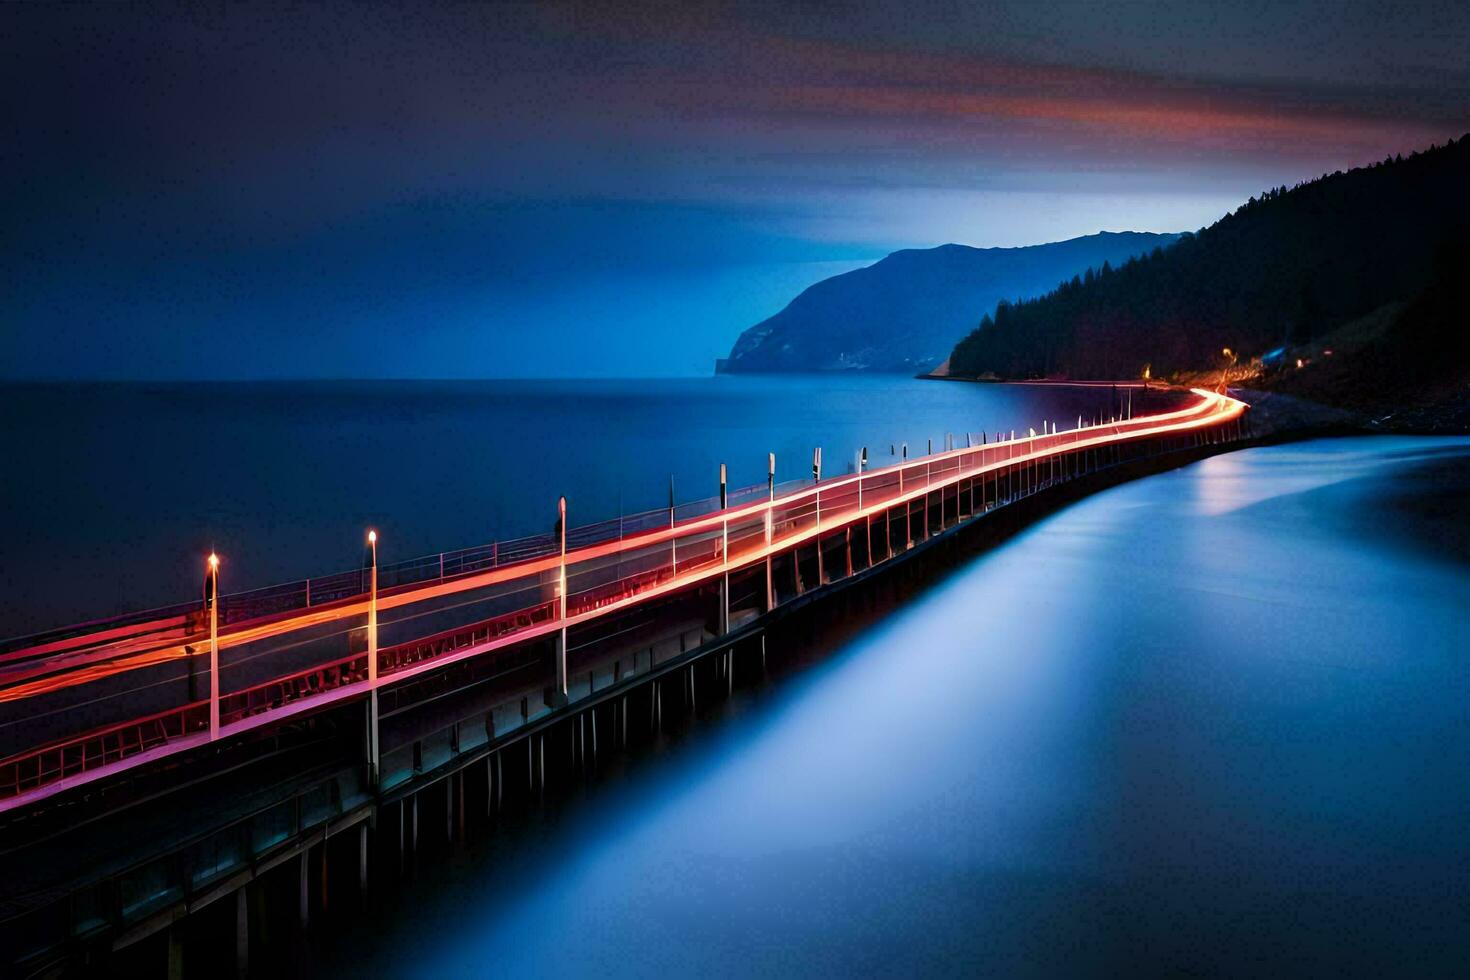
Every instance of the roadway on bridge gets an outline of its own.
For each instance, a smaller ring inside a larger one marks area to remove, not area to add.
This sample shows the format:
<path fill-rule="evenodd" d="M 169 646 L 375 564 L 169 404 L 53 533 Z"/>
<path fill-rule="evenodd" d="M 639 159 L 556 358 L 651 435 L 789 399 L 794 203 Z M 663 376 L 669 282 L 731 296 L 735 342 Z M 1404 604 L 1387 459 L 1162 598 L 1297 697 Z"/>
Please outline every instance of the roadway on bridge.
<path fill-rule="evenodd" d="M 738 554 L 738 566 L 747 566 L 823 532 L 968 478 L 1109 444 L 1218 426 L 1238 418 L 1245 405 L 1224 395 L 1196 390 L 1193 403 L 1177 411 L 1011 439 L 936 454 L 855 475 L 826 479 L 784 496 L 735 506 L 661 529 L 591 544 L 559 554 L 386 593 L 378 598 L 380 610 L 446 601 L 501 582 L 525 595 L 549 583 L 554 597 L 558 576 L 581 574 L 576 570 L 633 567 L 654 548 L 670 550 L 716 540 L 715 550 L 673 569 L 629 575 L 623 593 L 608 593 L 616 598 L 575 612 L 583 619 L 704 581 L 737 566 L 731 527 L 790 517 L 777 531 Z M 7 653 L 0 665 L 0 763 L 30 749 L 121 722 L 174 710 L 208 696 L 208 637 L 195 632 L 181 643 L 181 631 L 171 630 L 160 636 L 140 635 L 88 646 L 84 640 L 59 653 L 27 657 L 24 651 Z M 348 633 L 365 632 L 367 597 L 361 595 L 316 608 L 232 625 L 220 637 L 221 691 L 227 695 L 320 664 L 322 645 L 308 638 L 325 632 L 346 650 Z M 551 620 L 519 628 L 455 655 L 456 659 L 561 629 L 567 623 Z M 824 494 L 830 508 L 813 523 L 794 516 L 813 503 L 820 513 Z"/>

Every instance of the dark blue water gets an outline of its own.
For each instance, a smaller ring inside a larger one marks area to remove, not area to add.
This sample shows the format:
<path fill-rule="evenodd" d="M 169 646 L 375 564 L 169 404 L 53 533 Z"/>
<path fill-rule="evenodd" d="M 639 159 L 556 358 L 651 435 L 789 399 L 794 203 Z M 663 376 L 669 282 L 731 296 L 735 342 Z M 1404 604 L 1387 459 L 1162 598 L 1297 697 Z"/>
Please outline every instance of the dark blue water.
<path fill-rule="evenodd" d="M 797 676 L 746 697 L 634 775 L 595 791 L 539 831 L 478 844 L 426 872 L 365 924 L 329 942 L 316 967 L 334 975 L 736 976 L 1461 975 L 1470 957 L 1470 693 L 1470 441 L 1366 437 L 1238 452 L 1100 494 L 1064 511 L 958 572 Z"/>
<path fill-rule="evenodd" d="M 424 872 L 358 927 L 324 939 L 314 966 L 329 975 L 809 975 L 1458 974 L 1470 951 L 1470 441 L 1372 438 L 1237 452 L 1098 495 L 1037 526 L 831 650 L 803 672 L 742 696 L 654 758 L 526 829 L 478 842 Z M 0 605 L 8 632 L 194 594 L 199 554 L 215 544 L 240 588 L 355 563 L 362 527 L 378 525 L 397 557 L 543 529 L 559 492 L 585 520 L 664 503 L 671 471 L 684 498 L 712 493 L 721 460 L 737 484 L 763 480 L 765 451 L 778 452 L 783 478 L 802 475 L 818 443 L 832 472 L 864 443 L 881 463 L 889 443 L 1071 417 L 1103 398 L 1033 389 L 861 379 L 722 379 L 679 382 L 6 388 Z"/>
<path fill-rule="evenodd" d="M 205 555 L 214 547 L 225 557 L 222 586 L 229 592 L 360 566 L 365 528 L 379 529 L 385 563 L 551 529 L 559 494 L 568 496 L 573 525 L 666 505 L 671 474 L 679 501 L 716 495 L 719 463 L 728 463 L 733 487 L 766 482 L 767 452 L 777 453 L 779 480 L 809 475 L 813 447 L 824 448 L 824 473 L 846 472 L 858 447 L 868 446 L 873 464 L 889 461 L 889 446 L 908 442 L 912 456 L 951 433 L 1018 428 L 1106 408 L 1110 392 L 934 383 L 892 378 L 721 378 L 677 380 L 296 383 L 185 385 L 11 385 L 0 388 L 0 512 L 0 638 L 195 597 Z"/>

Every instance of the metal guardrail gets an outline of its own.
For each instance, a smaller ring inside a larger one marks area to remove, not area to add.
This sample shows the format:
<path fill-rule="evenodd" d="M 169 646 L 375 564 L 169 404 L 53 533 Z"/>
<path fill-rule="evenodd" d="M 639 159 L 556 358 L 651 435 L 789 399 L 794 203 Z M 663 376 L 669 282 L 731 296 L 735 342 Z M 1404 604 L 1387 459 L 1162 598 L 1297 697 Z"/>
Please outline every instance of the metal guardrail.
<path fill-rule="evenodd" d="M 543 535 L 379 566 L 372 601 L 380 631 L 421 634 L 377 649 L 378 682 L 469 650 L 480 650 L 600 614 L 655 590 L 682 587 L 799 544 L 814 535 L 978 474 L 1147 437 L 1201 429 L 1237 418 L 1244 405 L 1201 391 L 1199 403 L 1178 411 L 972 445 L 853 475 L 736 490 L 721 501 L 695 501 L 681 520 L 678 508 L 650 511 L 567 531 L 565 555 L 558 536 Z M 369 664 L 363 608 L 372 585 L 370 568 L 221 597 L 222 648 L 238 650 L 242 658 L 304 651 L 314 662 L 244 688 L 219 693 L 219 723 L 226 727 L 273 710 L 348 689 L 368 690 Z M 207 737 L 210 701 L 193 701 L 160 713 L 88 731 L 0 760 L 0 800 L 172 744 Z M 136 614 L 98 623 L 90 634 L 55 631 L 48 643 L 72 650 L 88 636 L 119 636 L 123 646 L 137 642 L 149 625 Z M 194 656 L 202 620 L 197 607 L 168 607 L 157 636 Z M 31 683 L 54 686 L 67 680 L 64 674 Z M 129 669 L 125 658 L 117 659 L 117 673 Z M 325 628 L 324 633 L 303 639 L 301 633 Z M 311 617 L 290 614 L 313 609 Z"/>

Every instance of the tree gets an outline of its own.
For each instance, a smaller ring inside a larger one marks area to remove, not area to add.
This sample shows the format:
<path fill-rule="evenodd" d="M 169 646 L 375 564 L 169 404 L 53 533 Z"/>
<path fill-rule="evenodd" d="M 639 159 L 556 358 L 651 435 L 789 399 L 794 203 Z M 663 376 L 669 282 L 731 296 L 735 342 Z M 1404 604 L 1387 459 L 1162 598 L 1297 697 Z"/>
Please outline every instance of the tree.
<path fill-rule="evenodd" d="M 1072 377 L 1109 377 L 1113 368 L 1151 362 L 1155 378 L 1183 370 L 1205 370 L 1226 342 L 1246 360 L 1288 342 L 1301 343 L 1392 302 L 1405 301 L 1422 291 L 1433 273 L 1436 248 L 1470 228 L 1470 147 L 1463 140 L 1371 167 L 1334 173 L 1290 188 L 1276 186 L 1201 232 L 1183 235 L 1170 247 L 1116 270 L 1108 262 L 1038 298 L 997 308 L 990 327 L 960 340 L 950 360 L 953 372 L 1023 377 L 1048 368 Z"/>

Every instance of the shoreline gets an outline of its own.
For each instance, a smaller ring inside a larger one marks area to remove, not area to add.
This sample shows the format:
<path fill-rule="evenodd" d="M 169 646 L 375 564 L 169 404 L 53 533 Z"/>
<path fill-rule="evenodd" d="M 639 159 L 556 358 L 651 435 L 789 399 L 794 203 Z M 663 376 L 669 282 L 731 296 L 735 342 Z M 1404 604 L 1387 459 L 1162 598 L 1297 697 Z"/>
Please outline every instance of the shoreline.
<path fill-rule="evenodd" d="M 1470 400 L 1459 406 L 1445 404 L 1405 406 L 1375 417 L 1364 411 L 1338 407 L 1277 391 L 1228 385 L 1227 392 L 1250 405 L 1252 421 L 1258 433 L 1257 441 L 1281 442 L 1329 436 L 1367 435 L 1470 436 Z M 922 373 L 913 376 L 918 380 L 1000 385 L 1031 385 L 1035 386 L 1145 388 L 1157 391 L 1186 392 L 1188 387 L 1164 382 L 1130 379 L 1121 381 L 981 378 L 946 374 Z"/>

